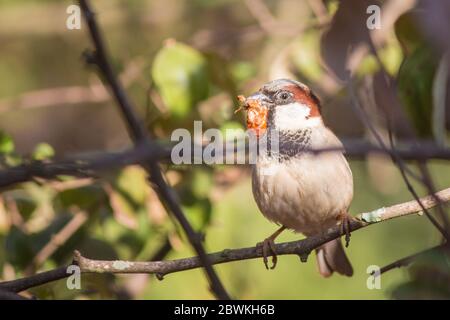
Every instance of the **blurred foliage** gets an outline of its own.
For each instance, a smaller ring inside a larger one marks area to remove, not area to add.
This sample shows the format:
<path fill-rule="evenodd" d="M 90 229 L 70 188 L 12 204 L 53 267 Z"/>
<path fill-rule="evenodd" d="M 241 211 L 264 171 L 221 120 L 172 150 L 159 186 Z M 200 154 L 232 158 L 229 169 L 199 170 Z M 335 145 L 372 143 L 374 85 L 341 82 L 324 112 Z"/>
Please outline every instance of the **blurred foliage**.
<path fill-rule="evenodd" d="M 419 258 L 409 271 L 410 275 L 410 280 L 405 283 L 398 286 L 393 292 L 393 296 L 398 299 L 448 299 L 450 295 L 450 275 L 449 271 L 450 257 L 447 252 L 441 250 L 427 253 L 427 254 Z"/>
<path fill-rule="evenodd" d="M 3 132 L 0 132 L 0 153 L 3 154 L 8 154 L 14 151 L 14 143 L 12 137 L 7 134 Z"/>
<path fill-rule="evenodd" d="M 394 120 L 399 139 L 405 137 L 403 111 L 409 115 L 415 130 L 424 137 L 432 138 L 432 93 L 436 68 L 444 46 L 422 30 L 428 16 L 414 14 L 421 6 L 421 1 L 408 12 L 391 12 L 397 21 L 385 31 L 377 50 L 382 66 L 367 48 L 366 7 L 374 1 L 323 1 L 323 18 L 318 18 L 306 1 L 264 1 L 276 24 L 261 25 L 242 1 L 229 0 L 197 1 L 160 0 L 97 0 L 95 6 L 116 69 L 152 134 L 159 139 L 168 140 L 174 128 L 186 128 L 192 132 L 194 120 L 202 120 L 203 130 L 217 128 L 224 132 L 243 129 L 243 114 L 234 114 L 237 94 L 250 94 L 270 77 L 294 77 L 306 83 L 321 97 L 325 121 L 339 136 L 362 138 L 367 130 L 354 116 L 344 82 L 350 71 L 360 86 L 374 82 L 369 88 L 382 108 L 392 111 L 393 103 L 385 98 L 389 94 L 377 91 L 381 67 L 385 68 L 394 86 L 390 88 L 404 106 Z M 122 148 L 129 145 L 125 127 L 109 99 L 102 97 L 99 77 L 81 59 L 83 50 L 90 46 L 85 29 L 70 32 L 64 28 L 65 10 L 71 1 L 30 0 L 16 1 L 0 1 L 0 44 L 0 167 L 4 169 L 15 165 Z M 172 248 L 167 258 L 173 259 L 194 255 L 190 246 L 149 185 L 144 170 L 135 165 L 86 181 L 64 177 L 52 182 L 37 180 L 3 190 L 0 196 L 0 279 L 11 279 L 70 263 L 74 248 L 86 256 L 99 259 L 149 260 L 168 241 Z M 297 257 L 281 256 L 276 271 L 267 272 L 259 259 L 218 265 L 217 270 L 234 297 L 245 299 L 344 298 L 363 299 L 448 298 L 449 260 L 443 255 L 428 257 L 412 267 L 391 271 L 382 276 L 382 289 L 367 290 L 367 267 L 374 264 L 381 266 L 434 245 L 440 241 L 439 235 L 424 217 L 415 216 L 396 220 L 353 233 L 348 253 L 355 269 L 355 277 L 322 279 L 317 273 L 313 255 L 302 265 Z M 164 165 L 168 180 L 178 194 L 185 213 L 195 229 L 203 233 L 208 251 L 251 246 L 273 233 L 276 228 L 260 214 L 252 198 L 249 168 L 245 166 L 182 166 Z M 39 298 L 93 299 L 98 298 L 191 299 L 212 297 L 201 269 L 168 275 L 163 282 L 146 275 L 83 275 L 82 290 L 68 290 L 63 280 L 29 290 Z M 355 197 L 350 210 L 353 214 L 405 201 L 411 198 L 394 166 L 380 159 L 350 162 L 355 182 Z M 80 212 L 85 212 L 88 218 L 40 264 L 35 257 Z M 450 186 L 449 164 L 432 160 L 430 168 L 437 189 Z M 299 235 L 288 232 L 280 236 L 279 241 L 299 239 Z M 416 185 L 421 195 L 427 192 L 422 186 Z"/>
<path fill-rule="evenodd" d="M 35 148 L 32 155 L 33 159 L 40 161 L 53 157 L 55 154 L 55 152 L 52 146 L 46 143 L 39 143 Z"/>
<path fill-rule="evenodd" d="M 400 16 L 395 25 L 395 31 L 404 51 L 405 57 L 398 74 L 399 95 L 418 133 L 422 137 L 426 137 L 431 138 L 433 133 L 432 112 L 433 100 L 432 93 L 434 77 L 441 57 L 417 25 L 414 18 L 415 11 L 413 10 Z"/>
<path fill-rule="evenodd" d="M 172 40 L 168 40 L 164 46 L 157 54 L 154 61 L 152 69 L 152 76 L 164 102 L 170 111 L 171 116 L 177 118 L 181 118 L 185 117 L 190 113 L 197 103 L 206 98 L 208 93 L 208 78 L 205 58 L 197 51 L 190 47 Z"/>
<path fill-rule="evenodd" d="M 420 136 L 425 137 L 432 137 L 432 112 L 433 100 L 432 93 L 433 81 L 439 61 L 439 57 L 433 49 L 427 44 L 423 44 L 415 49 L 404 61 L 399 71 L 398 78 L 399 94 Z"/>

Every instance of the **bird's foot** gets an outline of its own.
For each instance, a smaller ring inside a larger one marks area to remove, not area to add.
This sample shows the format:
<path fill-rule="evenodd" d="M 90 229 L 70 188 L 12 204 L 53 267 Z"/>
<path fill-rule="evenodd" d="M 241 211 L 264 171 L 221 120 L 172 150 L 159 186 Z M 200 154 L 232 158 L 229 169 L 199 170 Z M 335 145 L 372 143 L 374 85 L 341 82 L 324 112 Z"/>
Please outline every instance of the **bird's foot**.
<path fill-rule="evenodd" d="M 269 270 L 268 261 L 268 256 L 272 254 L 272 265 L 269 269 L 273 269 L 276 267 L 277 261 L 277 255 L 276 253 L 274 239 L 271 238 L 273 237 L 269 237 L 264 240 L 264 241 L 257 244 L 257 248 L 261 248 L 262 249 L 263 259 L 264 264 L 267 270 Z"/>
<path fill-rule="evenodd" d="M 347 213 L 346 212 L 341 214 L 336 218 L 339 220 L 341 234 L 345 234 L 345 247 L 348 247 L 350 241 L 351 233 L 350 227 L 350 223 L 353 219 L 353 217 Z"/>
<path fill-rule="evenodd" d="M 277 262 L 277 255 L 274 241 L 286 228 L 285 226 L 281 226 L 276 232 L 262 242 L 257 244 L 257 249 L 262 248 L 263 259 L 266 269 L 269 269 L 268 260 L 268 256 L 272 254 L 272 266 L 270 269 L 275 269 Z"/>

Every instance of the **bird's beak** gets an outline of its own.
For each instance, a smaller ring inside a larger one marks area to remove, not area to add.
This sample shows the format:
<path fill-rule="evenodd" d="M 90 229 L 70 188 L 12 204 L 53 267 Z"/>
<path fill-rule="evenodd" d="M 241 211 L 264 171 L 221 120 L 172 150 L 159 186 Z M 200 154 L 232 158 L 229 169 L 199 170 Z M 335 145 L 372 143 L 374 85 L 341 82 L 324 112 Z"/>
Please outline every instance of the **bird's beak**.
<path fill-rule="evenodd" d="M 262 93 L 258 92 L 246 98 L 243 102 L 243 107 L 247 112 L 247 128 L 253 130 L 257 137 L 260 137 L 266 131 L 267 127 L 267 121 L 268 109 L 267 104 L 268 98 Z"/>

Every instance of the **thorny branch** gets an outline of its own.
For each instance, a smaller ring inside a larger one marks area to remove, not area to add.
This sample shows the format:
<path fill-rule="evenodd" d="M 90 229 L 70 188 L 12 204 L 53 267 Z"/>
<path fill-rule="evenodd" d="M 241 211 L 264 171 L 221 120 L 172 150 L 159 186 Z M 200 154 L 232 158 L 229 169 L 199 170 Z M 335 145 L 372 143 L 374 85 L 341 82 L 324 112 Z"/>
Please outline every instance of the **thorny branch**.
<path fill-rule="evenodd" d="M 163 261 L 135 262 L 118 260 L 114 261 L 94 260 L 83 257 L 79 252 L 75 252 L 73 263 L 78 265 L 83 273 L 147 273 L 154 274 L 160 279 L 171 273 L 203 267 L 201 260 L 197 257 Z M 359 214 L 350 224 L 350 230 L 355 231 L 364 227 L 391 219 L 419 213 L 423 210 L 416 200 L 406 202 Z M 277 255 L 287 255 L 291 254 L 298 255 L 302 262 L 306 261 L 309 254 L 316 248 L 344 234 L 341 226 L 335 226 L 323 234 L 296 241 L 275 244 Z M 70 276 L 66 272 L 67 267 L 62 267 L 57 269 L 21 279 L 0 283 L 0 291 L 8 291 L 12 293 L 17 293 L 27 289 Z M 262 257 L 262 252 L 257 246 L 237 249 L 227 249 L 207 255 L 211 264 L 218 264 Z M 435 198 L 429 195 L 420 199 L 424 207 L 429 209 L 437 205 Z M 450 187 L 435 194 L 442 203 L 450 201 Z M 403 266 L 406 262 L 400 262 L 392 267 Z M 413 259 L 411 256 L 407 262 L 411 263 Z"/>

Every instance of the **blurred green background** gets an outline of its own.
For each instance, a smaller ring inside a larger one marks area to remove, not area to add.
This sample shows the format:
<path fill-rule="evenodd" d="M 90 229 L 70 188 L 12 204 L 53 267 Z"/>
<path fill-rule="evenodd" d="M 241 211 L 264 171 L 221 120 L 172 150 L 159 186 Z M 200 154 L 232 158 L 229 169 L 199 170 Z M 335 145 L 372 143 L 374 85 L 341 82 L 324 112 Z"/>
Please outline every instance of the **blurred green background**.
<path fill-rule="evenodd" d="M 450 108 L 448 87 L 438 75 L 448 48 L 450 11 L 429 1 L 375 1 L 382 9 L 382 29 L 370 32 L 382 65 L 369 50 L 369 30 L 366 26 L 368 1 L 308 1 L 286 0 L 273 1 L 201 0 L 94 0 L 94 6 L 115 68 L 148 128 L 158 139 L 167 140 L 175 128 L 193 129 L 193 120 L 203 120 L 203 128 L 243 128 L 243 114 L 234 115 L 237 94 L 247 95 L 270 79 L 285 77 L 298 79 L 312 88 L 322 100 L 325 122 L 343 139 L 374 139 L 354 114 L 344 80 L 346 67 L 354 76 L 358 95 L 377 129 L 387 138 L 384 111 L 392 116 L 397 141 L 401 144 L 412 128 L 420 137 L 447 145 Z M 67 30 L 66 25 L 68 1 L 0 0 L 0 165 L 3 169 L 23 163 L 57 160 L 69 156 L 121 150 L 131 145 L 122 120 L 95 69 L 84 62 L 83 51 L 91 47 L 84 23 L 81 30 Z M 148 260 L 163 246 L 171 248 L 164 258 L 171 259 L 193 256 L 194 252 L 146 182 L 143 170 L 133 166 L 119 171 L 106 172 L 100 179 L 72 179 L 65 176 L 53 182 L 38 180 L 5 189 L 0 193 L 0 280 L 9 280 L 68 263 L 75 248 L 89 258 Z M 369 290 L 366 285 L 369 265 L 383 266 L 395 260 L 438 244 L 442 238 L 425 217 L 417 215 L 394 220 L 354 232 L 347 252 L 356 272 L 352 279 L 335 275 L 328 279 L 321 278 L 316 270 L 314 253 L 304 264 L 296 256 L 281 256 L 276 270 L 267 271 L 260 259 L 228 263 L 215 267 L 232 296 L 242 299 L 369 299 L 450 297 L 450 289 L 413 268 L 394 269 L 381 277 L 381 289 Z M 253 246 L 275 231 L 276 227 L 259 213 L 251 193 L 250 166 L 175 166 L 165 164 L 169 182 L 178 191 L 184 211 L 196 229 L 205 233 L 207 251 Z M 45 299 L 106 299 L 213 299 L 201 269 L 167 275 L 162 282 L 149 275 L 83 275 L 81 290 L 68 290 L 64 280 L 29 290 L 26 294 Z M 387 157 L 369 155 L 363 160 L 350 160 L 355 182 L 355 195 L 350 211 L 355 214 L 412 199 L 398 171 Z M 433 160 L 428 163 L 437 190 L 450 186 L 449 162 Z M 298 240 L 302 235 L 285 232 L 277 241 Z M 54 235 L 62 233 L 68 238 L 52 247 Z M 394 86 L 386 88 L 380 72 L 384 70 Z M 431 274 L 442 265 L 434 264 L 424 267 Z M 389 89 L 402 105 L 389 100 Z M 422 196 L 428 192 L 421 185 L 415 185 Z M 443 274 L 449 279 L 447 260 Z"/>

